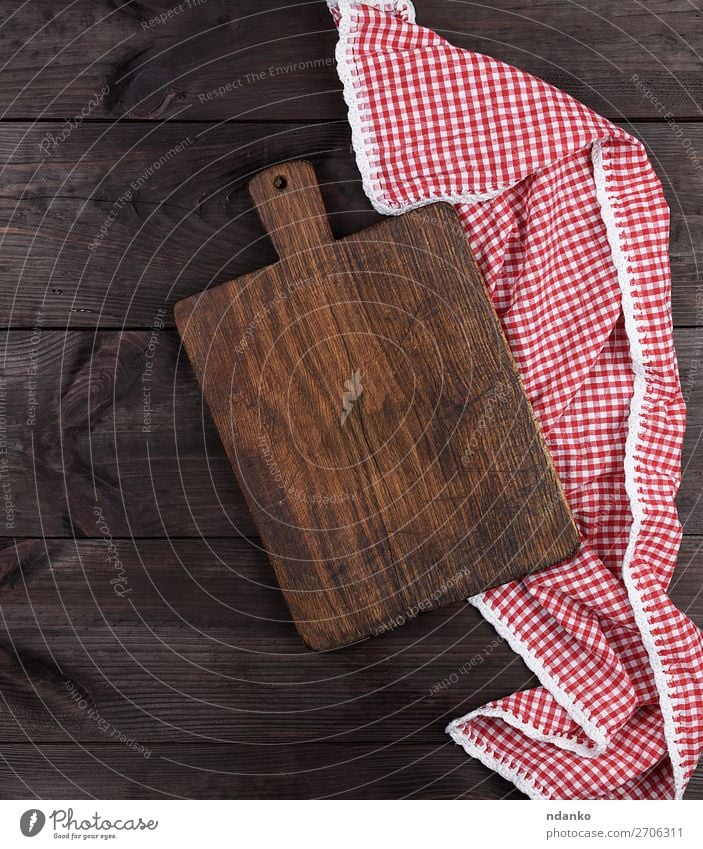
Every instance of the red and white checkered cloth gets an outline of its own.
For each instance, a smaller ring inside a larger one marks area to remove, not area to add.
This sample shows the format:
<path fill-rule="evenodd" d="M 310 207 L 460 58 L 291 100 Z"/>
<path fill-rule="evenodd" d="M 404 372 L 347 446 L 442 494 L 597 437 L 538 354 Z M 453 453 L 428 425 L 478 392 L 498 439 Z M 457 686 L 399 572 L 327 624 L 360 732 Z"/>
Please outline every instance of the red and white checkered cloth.
<path fill-rule="evenodd" d="M 394 214 L 440 199 L 456 204 L 584 539 L 579 553 L 570 561 L 522 581 L 502 586 L 470 599 L 538 676 L 542 686 L 494 701 L 452 722 L 448 730 L 455 741 L 533 799 L 669 798 L 682 796 L 703 746 L 703 646 L 700 631 L 666 596 L 682 534 L 673 500 L 679 484 L 684 410 L 672 337 L 668 243 L 669 214 L 659 182 L 639 141 L 548 84 L 491 58 L 455 48 L 433 32 L 415 25 L 410 2 L 329 2 L 340 33 L 337 55 L 358 161 L 367 194 L 380 212 Z"/>

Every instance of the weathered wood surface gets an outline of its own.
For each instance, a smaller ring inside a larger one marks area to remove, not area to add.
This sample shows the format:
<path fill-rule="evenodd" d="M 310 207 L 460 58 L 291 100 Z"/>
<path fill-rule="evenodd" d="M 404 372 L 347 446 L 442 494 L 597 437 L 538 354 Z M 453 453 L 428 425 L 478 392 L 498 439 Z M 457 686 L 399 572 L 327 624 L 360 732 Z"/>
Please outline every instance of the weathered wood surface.
<path fill-rule="evenodd" d="M 278 743 L 275 738 L 260 746 L 215 744 L 193 746 L 157 744 L 149 748 L 149 758 L 122 745 L 45 745 L 40 748 L 12 744 L 3 746 L 0 764 L 0 798 L 30 797 L 71 799 L 110 798 L 138 799 L 147 798 L 253 799 L 270 798 L 297 799 L 394 799 L 398 798 L 471 799 L 521 799 L 512 785 L 467 756 L 453 741 L 419 745 L 405 742 L 375 745 L 315 743 L 293 746 Z M 698 790 L 701 782 L 695 778 L 689 796 Z"/>
<path fill-rule="evenodd" d="M 280 743 L 386 741 L 441 742 L 446 721 L 501 695 L 536 684 L 534 677 L 470 604 L 460 602 L 442 610 L 414 616 L 383 635 L 335 652 L 310 653 L 300 642 L 262 550 L 242 540 L 211 538 L 207 540 L 113 540 L 52 540 L 0 540 L 0 690 L 3 695 L 0 717 L 0 742 L 16 742 L 21 734 L 48 741 L 114 742 L 99 720 L 140 742 L 213 742 L 270 744 L 272 736 Z M 703 537 L 685 537 L 671 591 L 672 599 L 696 622 L 703 623 L 703 598 L 699 582 Z"/>
<path fill-rule="evenodd" d="M 445 739 L 445 722 L 492 698 L 536 684 L 534 677 L 469 604 L 461 604 L 419 617 L 383 636 L 334 653 L 311 654 L 301 646 L 263 554 L 243 540 L 116 540 L 116 553 L 103 541 L 39 540 L 0 540 L 0 744 L 0 796 L 131 797 L 161 793 L 189 796 L 301 796 L 349 795 L 497 798 L 516 793 Z M 672 586 L 672 599 L 696 621 L 703 622 L 703 596 L 698 589 L 703 538 L 687 537 Z M 700 769 L 688 796 L 700 795 Z M 42 746 L 17 745 L 24 740 L 41 741 Z"/>
<path fill-rule="evenodd" d="M 99 506 L 113 536 L 231 536 L 256 534 L 252 522 L 175 331 L 42 331 L 11 331 L 0 334 L 0 357 L 6 376 L 7 438 L 15 534 L 22 536 L 100 536 L 92 509 Z M 683 387 L 688 401 L 688 430 L 685 444 L 683 481 L 679 497 L 681 518 L 687 533 L 703 533 L 703 502 L 700 497 L 703 478 L 703 365 L 703 329 L 680 329 L 675 334 Z"/>
<path fill-rule="evenodd" d="M 315 658 L 301 646 L 261 552 L 239 537 L 254 530 L 190 371 L 178 358 L 176 334 L 159 332 L 177 299 L 271 262 L 275 257 L 245 193 L 247 179 L 267 164 L 305 156 L 317 167 L 335 236 L 344 236 L 379 220 L 361 191 L 332 57 L 336 35 L 323 3 L 276 4 L 268 0 L 208 0 L 168 16 L 173 0 L 76 2 L 3 0 L 0 24 L 0 157 L 2 168 L 0 195 L 0 327 L 57 328 L 57 332 L 6 334 L 2 340 L 8 426 L 0 435 L 11 467 L 13 526 L 1 532 L 21 538 L 0 542 L 0 797 L 138 797 L 165 792 L 178 796 L 398 796 L 498 798 L 519 793 L 445 740 L 443 722 L 486 700 L 535 683 L 528 671 L 466 604 L 427 614 L 376 640 Z M 421 0 L 417 18 L 459 45 L 497 56 L 549 80 L 645 138 L 672 208 L 673 311 L 678 326 L 703 327 L 700 277 L 703 138 L 700 12 L 680 0 L 567 2 L 502 0 L 490 4 Z M 684 330 L 676 339 L 690 412 L 680 509 L 687 532 L 703 533 L 701 333 Z M 672 596 L 701 625 L 699 537 L 685 538 Z M 142 332 L 61 334 L 59 328 L 144 328 Z M 149 759 L 111 735 L 112 731 L 151 749 Z M 687 796 L 703 797 L 700 769 Z"/>
<path fill-rule="evenodd" d="M 415 742 L 443 742 L 445 722 L 488 700 L 535 682 L 530 673 L 469 604 L 463 602 L 413 618 L 386 634 L 335 652 L 311 653 L 300 642 L 264 555 L 244 542 L 213 539 L 207 541 L 116 541 L 119 568 L 102 542 L 22 541 L 2 551 L 2 609 L 7 618 L 1 625 L 3 710 L 0 716 L 0 741 L 16 741 L 22 732 L 41 740 L 113 742 L 90 712 L 92 708 L 113 727 L 141 742 L 271 742 L 387 742 L 406 737 Z M 694 595 L 688 583 L 684 592 L 689 606 Z"/>
<path fill-rule="evenodd" d="M 344 107 L 333 62 L 336 34 L 324 2 L 283 3 L 265 0 L 195 0 L 174 15 L 174 1 L 78 0 L 68 6 L 59 0 L 25 3 L 20 0 L 3 0 L 2 64 L 8 63 L 0 81 L 0 98 L 6 118 L 71 118 L 86 110 L 93 119 L 129 117 L 151 119 L 263 120 L 340 118 Z M 637 73 L 646 88 L 676 116 L 700 117 L 703 83 L 700 72 L 701 16 L 690 4 L 671 0 L 652 0 L 645 4 L 630 0 L 590 0 L 577 4 L 551 0 L 536 4 L 527 0 L 499 0 L 490 4 L 425 0 L 417 4 L 418 23 L 434 29 L 457 46 L 489 54 L 540 76 L 614 119 L 658 116 L 658 110 L 636 85 L 631 76 Z M 90 101 L 107 87 L 107 93 L 93 109 Z"/>
<path fill-rule="evenodd" d="M 14 744 L 4 745 L 0 762 L 0 798 L 58 798 L 62 799 L 101 798 L 140 799 L 146 798 L 245 799 L 275 798 L 292 799 L 400 799 L 524 799 L 511 784 L 468 757 L 453 742 L 421 746 L 402 742 L 385 746 L 322 744 L 282 745 L 273 740 L 267 748 L 218 744 L 191 746 L 158 744 L 150 748 L 148 759 L 123 746 L 93 744 L 80 747 L 61 744 L 36 747 Z M 703 772 L 699 769 L 692 778 L 685 799 L 700 799 L 703 795 Z"/>
<path fill-rule="evenodd" d="M 254 125 L 161 124 L 157 126 L 82 124 L 48 157 L 39 149 L 46 132 L 59 129 L 59 124 L 0 124 L 0 160 L 5 163 L 0 194 L 0 235 L 3 259 L 0 275 L 0 326 L 114 327 L 151 326 L 158 317 L 173 327 L 172 305 L 179 299 L 275 261 L 275 254 L 252 207 L 245 185 L 263 167 L 293 158 L 308 157 L 316 167 L 334 235 L 340 238 L 380 220 L 362 191 L 346 121 L 312 126 L 296 124 Z M 684 124 L 681 137 L 667 125 L 639 124 L 633 128 L 647 144 L 672 208 L 671 245 L 674 319 L 678 324 L 701 325 L 700 264 L 701 260 L 703 169 L 687 157 L 685 142 L 703 163 L 703 126 Z"/>

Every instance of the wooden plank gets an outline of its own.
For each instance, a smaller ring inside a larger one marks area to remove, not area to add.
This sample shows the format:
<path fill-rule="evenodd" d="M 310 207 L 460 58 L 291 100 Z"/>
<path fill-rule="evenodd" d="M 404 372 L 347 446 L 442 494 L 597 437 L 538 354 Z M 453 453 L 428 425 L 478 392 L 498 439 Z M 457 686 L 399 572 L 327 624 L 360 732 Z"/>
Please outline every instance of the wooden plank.
<path fill-rule="evenodd" d="M 5 530 L 20 536 L 100 536 L 93 509 L 100 506 L 112 536 L 228 536 L 256 534 L 253 524 L 184 354 L 174 331 L 107 331 L 45 332 L 12 331 L 0 334 L 6 396 L 5 401 L 8 477 L 11 489 L 12 525 Z M 686 532 L 703 534 L 703 504 L 700 498 L 703 474 L 700 446 L 703 429 L 703 385 L 700 379 L 703 350 L 703 329 L 682 329 L 675 334 L 682 381 L 688 404 L 688 429 L 684 450 L 684 475 L 678 502 Z"/>
<path fill-rule="evenodd" d="M 6 530 L 20 535 L 99 536 L 94 509 L 99 507 L 110 533 L 116 536 L 210 535 L 220 533 L 237 535 L 254 533 L 251 520 L 201 398 L 200 392 L 174 332 L 136 332 L 99 334 L 48 332 L 5 336 L 4 364 L 7 385 L 7 438 L 11 504 L 16 518 Z M 166 406 L 176 405 L 173 426 L 165 425 Z M 24 531 L 30 524 L 36 531 Z"/>
<path fill-rule="evenodd" d="M 379 221 L 362 190 L 346 122 L 315 126 L 283 124 L 263 126 L 184 124 L 108 126 L 85 124 L 71 134 L 52 157 L 45 157 L 39 146 L 50 125 L 0 124 L 0 161 L 5 163 L 0 204 L 3 262 L 0 272 L 0 322 L 5 326 L 107 327 L 173 325 L 172 306 L 176 300 L 275 261 L 275 253 L 258 220 L 245 187 L 259 169 L 291 158 L 308 157 L 316 167 L 334 234 L 340 238 Z M 703 125 L 685 125 L 682 139 L 667 125 L 639 124 L 634 128 L 647 143 L 672 208 L 673 315 L 679 324 L 701 324 L 699 271 L 702 222 L 699 199 L 703 190 L 703 170 L 687 157 L 685 142 L 703 162 Z"/>
<path fill-rule="evenodd" d="M 385 634 L 335 652 L 311 653 L 299 641 L 263 553 L 241 540 L 115 540 L 111 549 L 109 541 L 5 540 L 0 543 L 0 742 L 20 740 L 112 742 L 120 735 L 142 745 L 158 742 L 223 743 L 263 743 L 393 741 L 439 744 L 446 722 L 490 700 L 536 684 L 534 677 L 470 604 L 461 603 L 421 615 L 409 611 L 402 628 L 391 622 Z M 703 596 L 700 591 L 702 537 L 686 537 L 670 593 L 676 604 L 698 623 L 703 622 Z"/>
<path fill-rule="evenodd" d="M 336 33 L 323 2 L 284 4 L 270 0 L 210 0 L 183 5 L 169 0 L 112 3 L 77 0 L 68 9 L 58 0 L 45 0 L 41 4 L 4 0 L 1 95 L 5 117 L 73 118 L 86 113 L 94 118 L 113 118 L 266 119 L 339 118 L 345 111 L 333 62 Z M 658 104 L 679 116 L 699 116 L 703 90 L 698 57 L 701 49 L 701 19 L 688 4 L 670 0 L 651 2 L 591 0 L 575 5 L 555 0 L 501 0 L 488 4 L 424 0 L 418 7 L 418 22 L 439 32 L 455 45 L 495 56 L 549 81 L 614 119 L 658 116 Z M 632 74 L 638 74 L 643 88 L 637 88 Z"/>
<path fill-rule="evenodd" d="M 332 799 L 525 799 L 511 784 L 466 755 L 454 744 L 427 746 L 397 743 L 389 746 L 337 745 L 308 744 L 304 746 L 264 745 L 256 746 L 209 745 L 189 746 L 158 744 L 147 759 L 119 745 L 93 745 L 82 747 L 63 744 L 35 747 L 17 744 L 3 745 L 0 763 L 0 798 L 132 799 L 153 798 L 218 799 Z M 703 770 L 700 766 L 693 776 L 684 798 L 703 799 Z"/>
<path fill-rule="evenodd" d="M 294 125 L 213 127 L 201 124 L 102 127 L 85 125 L 65 142 L 59 155 L 45 161 L 39 147 L 46 126 L 0 125 L 0 159 L 6 163 L 0 209 L 5 260 L 0 297 L 3 324 L 33 326 L 40 321 L 45 326 L 152 326 L 158 319 L 173 327 L 172 304 L 180 298 L 274 261 L 275 252 L 264 234 L 246 190 L 247 181 L 261 168 L 301 152 L 314 160 L 323 188 L 334 231 L 341 236 L 380 219 L 361 192 L 359 175 L 349 149 L 349 130 L 345 123 L 313 127 Z"/>
<path fill-rule="evenodd" d="M 206 745 L 190 746 L 159 744 L 150 748 L 148 758 L 121 745 L 43 745 L 39 748 L 14 744 L 2 746 L 0 762 L 0 798 L 136 799 L 145 798 L 248 799 L 277 798 L 293 799 L 330 798 L 385 799 L 404 798 L 437 799 L 525 799 L 512 785 L 469 757 L 453 742 L 424 745 L 398 743 L 389 745 L 327 744 L 286 745 L 263 739 L 259 745 Z M 698 783 L 689 790 L 688 798 L 694 798 Z"/>
<path fill-rule="evenodd" d="M 120 744 L 79 746 L 67 744 L 41 745 L 3 744 L 0 761 L 0 798 L 119 799 L 168 798 L 203 799 L 333 799 L 526 799 L 513 785 L 468 756 L 453 743 L 420 745 L 400 742 L 389 745 L 331 744 L 314 743 L 294 746 L 262 741 L 258 746 L 204 745 L 191 746 L 160 744 L 150 747 L 148 758 Z M 703 799 L 703 768 L 697 768 L 685 794 L 686 799 Z"/>

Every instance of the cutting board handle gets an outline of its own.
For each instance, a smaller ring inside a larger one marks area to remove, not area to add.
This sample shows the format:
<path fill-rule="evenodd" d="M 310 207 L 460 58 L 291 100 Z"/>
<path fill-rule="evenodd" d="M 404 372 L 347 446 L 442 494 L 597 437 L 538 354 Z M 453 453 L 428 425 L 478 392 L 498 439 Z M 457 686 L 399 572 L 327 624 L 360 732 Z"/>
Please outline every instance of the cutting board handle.
<path fill-rule="evenodd" d="M 261 172 L 249 182 L 249 190 L 265 228 L 281 259 L 303 251 L 310 250 L 333 241 L 333 235 L 330 229 L 324 204 L 313 167 L 308 161 L 298 160 L 271 167 Z"/>

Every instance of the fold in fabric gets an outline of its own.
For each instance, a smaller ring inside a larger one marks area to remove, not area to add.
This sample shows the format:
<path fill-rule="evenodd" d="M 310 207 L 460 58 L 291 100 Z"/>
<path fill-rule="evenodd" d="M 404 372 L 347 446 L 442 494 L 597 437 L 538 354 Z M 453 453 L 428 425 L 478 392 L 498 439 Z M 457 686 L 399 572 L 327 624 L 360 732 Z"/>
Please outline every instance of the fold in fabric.
<path fill-rule="evenodd" d="M 703 746 L 703 646 L 700 632 L 666 596 L 682 533 L 673 501 L 680 481 L 680 456 L 685 417 L 672 336 L 668 252 L 668 211 L 659 182 L 639 141 L 550 85 L 491 58 L 455 48 L 433 32 L 415 25 L 413 5 L 403 1 L 365 3 L 328 2 L 339 31 L 337 60 L 365 190 L 377 211 L 393 215 L 441 199 L 456 205 L 572 508 L 583 542 L 575 558 L 519 582 L 507 584 L 469 599 L 537 675 L 542 686 L 494 701 L 452 722 L 447 731 L 464 749 L 535 799 L 681 798 Z"/>

